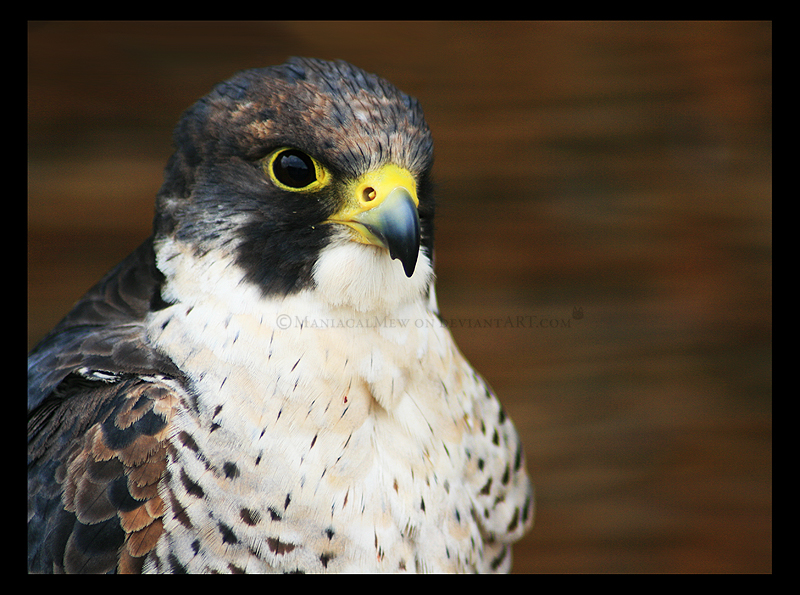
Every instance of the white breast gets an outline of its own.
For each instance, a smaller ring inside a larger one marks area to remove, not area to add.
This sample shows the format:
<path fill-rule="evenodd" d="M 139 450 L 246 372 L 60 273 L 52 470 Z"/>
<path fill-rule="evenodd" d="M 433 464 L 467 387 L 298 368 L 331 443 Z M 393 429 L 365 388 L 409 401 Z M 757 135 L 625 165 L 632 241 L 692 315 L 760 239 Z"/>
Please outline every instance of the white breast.
<path fill-rule="evenodd" d="M 324 251 L 315 270 L 316 289 L 281 299 L 264 299 L 257 288 L 244 282 L 242 273 L 227 255 L 212 252 L 198 259 L 177 243 L 160 247 L 159 264 L 168 279 L 163 296 L 176 304 L 153 314 L 149 321 L 150 337 L 191 379 L 193 388 L 175 422 L 168 490 L 175 510 L 165 516 L 165 537 L 157 550 L 157 556 L 176 555 L 190 570 L 229 570 L 232 565 L 250 572 L 283 569 L 358 571 L 383 570 L 457 570 L 474 564 L 481 538 L 463 482 L 475 464 L 464 451 L 464 435 L 471 431 L 472 402 L 483 389 L 435 315 L 435 298 L 424 297 L 432 274 L 429 260 L 422 254 L 413 277 L 407 280 L 400 264 L 375 248 L 349 242 Z"/>

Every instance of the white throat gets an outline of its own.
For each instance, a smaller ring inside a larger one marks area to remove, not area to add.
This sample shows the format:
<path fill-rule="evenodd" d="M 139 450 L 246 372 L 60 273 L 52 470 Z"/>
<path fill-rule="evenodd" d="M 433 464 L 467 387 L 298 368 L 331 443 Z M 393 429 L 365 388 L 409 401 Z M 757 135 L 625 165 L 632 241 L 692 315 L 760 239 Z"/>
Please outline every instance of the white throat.
<path fill-rule="evenodd" d="M 313 271 L 313 277 L 317 287 L 315 291 L 321 301 L 335 307 L 351 308 L 355 312 L 366 313 L 393 314 L 404 305 L 417 303 L 424 297 L 432 281 L 433 273 L 430 259 L 421 251 L 414 274 L 410 278 L 406 277 L 400 262 L 389 258 L 385 249 L 349 241 L 341 243 L 335 241 L 322 250 Z"/>
<path fill-rule="evenodd" d="M 407 363 L 409 356 L 422 360 L 429 356 L 429 349 L 447 351 L 450 344 L 449 333 L 439 325 L 432 283 L 433 273 L 429 258 L 421 252 L 413 277 L 406 277 L 400 262 L 391 260 L 384 249 L 351 242 L 334 242 L 322 251 L 312 272 L 316 287 L 284 297 L 265 298 L 258 287 L 245 280 L 245 275 L 230 253 L 213 250 L 199 257 L 187 246 L 169 239 L 157 247 L 157 264 L 166 277 L 163 298 L 176 305 L 152 314 L 149 323 L 151 340 L 190 375 L 207 376 L 210 361 L 223 361 L 257 383 L 279 377 L 285 382 L 299 370 L 296 363 L 304 352 L 328 353 L 346 363 L 351 378 L 366 385 L 380 405 L 391 411 L 402 399 L 408 376 Z M 318 365 L 305 360 L 302 365 Z M 274 387 L 280 392 L 290 388 Z"/>

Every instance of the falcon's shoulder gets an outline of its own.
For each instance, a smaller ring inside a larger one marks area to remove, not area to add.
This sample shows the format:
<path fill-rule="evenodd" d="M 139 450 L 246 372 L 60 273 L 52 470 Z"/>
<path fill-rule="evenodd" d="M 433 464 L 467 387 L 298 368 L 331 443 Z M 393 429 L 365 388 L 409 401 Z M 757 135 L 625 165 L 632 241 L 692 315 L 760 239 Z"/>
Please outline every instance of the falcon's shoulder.
<path fill-rule="evenodd" d="M 170 360 L 147 345 L 144 332 L 144 320 L 148 312 L 167 306 L 161 300 L 160 288 L 164 277 L 156 268 L 152 237 L 142 244 L 91 288 L 56 327 L 37 344 L 28 357 L 28 411 L 34 411 L 66 377 L 83 369 L 113 373 L 154 373 L 177 374 L 177 370 Z"/>
<path fill-rule="evenodd" d="M 156 489 L 166 465 L 166 437 L 181 388 L 179 374 L 170 360 L 147 345 L 142 325 L 147 312 L 160 306 L 156 297 L 161 281 L 154 266 L 152 243 L 147 241 L 102 279 L 34 350 L 29 357 L 28 484 L 28 512 L 29 570 L 37 572 L 81 571 L 85 572 L 136 571 L 160 534 L 163 505 Z"/>

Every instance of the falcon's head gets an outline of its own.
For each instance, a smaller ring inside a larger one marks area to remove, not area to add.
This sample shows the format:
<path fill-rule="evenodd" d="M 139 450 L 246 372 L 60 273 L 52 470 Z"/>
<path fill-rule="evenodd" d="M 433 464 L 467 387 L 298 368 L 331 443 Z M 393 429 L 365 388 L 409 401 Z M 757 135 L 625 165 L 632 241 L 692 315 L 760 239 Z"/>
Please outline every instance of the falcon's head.
<path fill-rule="evenodd" d="M 263 297 L 284 296 L 317 287 L 321 279 L 339 276 L 351 285 L 358 276 L 380 277 L 379 286 L 403 283 L 427 289 L 431 276 L 434 204 L 430 179 L 433 156 L 433 140 L 418 102 L 386 81 L 346 63 L 294 57 L 280 66 L 244 71 L 221 84 L 185 112 L 174 133 L 176 149 L 166 168 L 165 181 L 158 195 L 155 224 L 156 250 L 168 240 L 190 248 L 195 258 L 210 253 L 222 254 L 239 268 L 245 281 L 258 287 Z"/>

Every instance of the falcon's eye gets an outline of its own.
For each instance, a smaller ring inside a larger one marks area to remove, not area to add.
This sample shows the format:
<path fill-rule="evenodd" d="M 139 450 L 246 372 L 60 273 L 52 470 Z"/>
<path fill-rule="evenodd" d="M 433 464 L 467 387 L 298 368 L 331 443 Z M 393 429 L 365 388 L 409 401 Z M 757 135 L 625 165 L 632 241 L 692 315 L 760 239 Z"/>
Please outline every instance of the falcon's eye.
<path fill-rule="evenodd" d="M 305 153 L 296 149 L 283 148 L 275 151 L 266 158 L 265 165 L 271 177 L 278 185 L 290 190 L 307 190 L 317 186 L 321 183 L 324 177 L 324 170 L 314 159 Z"/>
<path fill-rule="evenodd" d="M 278 181 L 292 188 L 302 188 L 307 186 L 316 180 L 316 172 L 313 162 L 309 156 L 295 150 L 286 150 L 278 154 L 273 162 L 273 172 Z"/>

